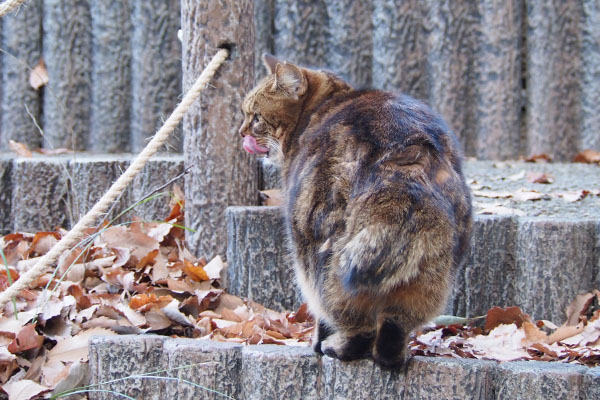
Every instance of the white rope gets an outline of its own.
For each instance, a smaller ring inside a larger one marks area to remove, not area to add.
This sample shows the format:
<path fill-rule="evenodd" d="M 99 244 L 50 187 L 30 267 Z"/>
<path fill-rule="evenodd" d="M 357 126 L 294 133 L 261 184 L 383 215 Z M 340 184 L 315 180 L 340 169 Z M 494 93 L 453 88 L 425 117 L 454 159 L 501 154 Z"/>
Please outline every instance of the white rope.
<path fill-rule="evenodd" d="M 19 6 L 27 0 L 6 0 L 0 4 L 0 18 L 4 16 L 10 12 L 15 8 Z"/>
<path fill-rule="evenodd" d="M 84 230 L 93 225 L 96 219 L 103 214 L 133 179 L 139 173 L 151 156 L 155 154 L 167 139 L 170 134 L 177 126 L 185 114 L 221 65 L 227 59 L 229 52 L 225 49 L 221 49 L 216 54 L 170 116 L 148 144 L 127 169 L 111 187 L 108 191 L 94 206 L 64 237 L 29 270 L 3 292 L 0 295 L 0 309 L 22 290 L 28 288 L 30 284 L 42 274 L 45 269 L 57 260 L 62 253 L 77 243 L 83 235 Z"/>

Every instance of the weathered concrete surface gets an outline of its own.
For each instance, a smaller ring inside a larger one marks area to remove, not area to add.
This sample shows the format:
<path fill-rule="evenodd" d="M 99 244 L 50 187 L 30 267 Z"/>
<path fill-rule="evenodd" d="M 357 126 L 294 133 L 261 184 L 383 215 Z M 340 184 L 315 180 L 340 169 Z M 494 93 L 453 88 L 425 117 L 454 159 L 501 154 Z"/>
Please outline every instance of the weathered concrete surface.
<path fill-rule="evenodd" d="M 132 27 L 131 38 L 131 93 L 132 97 L 131 126 L 131 151 L 137 152 L 144 148 L 148 140 L 156 131 L 177 105 L 181 91 L 181 43 L 177 37 L 177 33 L 181 26 L 180 15 L 180 0 L 131 0 Z M 170 137 L 168 142 L 174 151 L 181 151 L 183 142 L 176 131 Z"/>
<path fill-rule="evenodd" d="M 68 160 L 62 156 L 55 158 L 18 158 L 13 161 L 11 175 L 11 206 L 10 213 L 12 220 L 12 230 L 16 231 L 33 232 L 40 230 L 52 230 L 57 227 L 69 225 L 70 221 L 69 197 L 70 193 L 68 186 Z"/>
<path fill-rule="evenodd" d="M 473 101 L 474 114 L 471 122 L 476 133 L 473 155 L 481 159 L 511 159 L 520 154 L 522 146 L 521 140 L 522 110 L 523 96 L 522 92 L 523 22 L 523 9 L 521 0 L 507 0 L 500 2 L 493 0 L 476 1 L 478 9 L 478 21 L 476 25 L 474 48 L 474 60 L 472 82 L 475 97 Z"/>
<path fill-rule="evenodd" d="M 328 29 L 328 46 L 327 57 L 328 67 L 342 75 L 357 88 L 371 87 L 371 72 L 373 61 L 373 44 L 372 11 L 373 7 L 372 0 L 355 1 L 351 0 L 325 1 L 329 24 Z"/>
<path fill-rule="evenodd" d="M 527 102 L 526 106 L 527 142 L 526 151 L 530 154 L 546 153 L 563 160 L 572 158 L 578 146 L 581 112 L 581 83 L 579 79 L 581 64 L 580 20 L 582 13 L 582 2 L 561 2 L 527 1 L 527 28 L 526 32 L 527 48 Z"/>
<path fill-rule="evenodd" d="M 15 158 L 7 153 L 0 153 L 0 228 L 3 233 L 16 230 L 27 231 L 53 230 L 56 226 L 69 227 L 88 211 L 126 169 L 135 156 L 131 154 L 95 155 L 79 153 L 75 156 L 45 156 L 35 155 L 31 158 Z M 158 155 L 150 160 L 119 199 L 116 205 L 107 216 L 111 218 L 179 175 L 183 172 L 183 155 L 170 156 Z M 163 220 L 169 213 L 169 196 L 163 196 L 137 206 L 125 216 L 121 218 L 121 222 L 130 220 L 134 216 L 147 220 Z M 183 178 L 174 183 L 183 188 Z M 172 184 L 159 191 L 165 192 L 172 189 Z"/>
<path fill-rule="evenodd" d="M 242 351 L 241 346 L 230 343 L 221 343 L 208 341 L 180 339 L 182 340 L 168 340 L 164 342 L 164 350 L 163 363 L 168 371 L 168 375 L 200 385 L 202 387 L 195 386 L 185 382 L 174 384 L 166 384 L 163 398 L 174 399 L 191 399 L 195 398 L 210 399 L 222 399 L 224 394 L 233 398 L 240 398 L 241 390 L 242 359 L 241 355 Z"/>
<path fill-rule="evenodd" d="M 10 13 L 2 18 L 2 49 L 7 52 L 2 55 L 1 96 L 0 100 L 1 104 L 0 143 L 0 150 L 6 150 L 10 139 L 20 142 L 24 142 L 33 147 L 39 147 L 42 142 L 42 137 L 35 125 L 31 116 L 27 112 L 27 108 L 32 115 L 39 122 L 41 101 L 39 92 L 35 91 L 29 84 L 30 71 L 27 65 L 35 67 L 41 58 L 42 18 L 42 1 L 35 1 L 21 7 L 18 12 Z"/>
<path fill-rule="evenodd" d="M 383 370 L 369 360 L 346 363 L 313 354 L 311 349 L 269 345 L 247 346 L 203 340 L 179 339 L 143 335 L 130 336 L 94 337 L 90 343 L 90 362 L 92 383 L 99 384 L 98 389 L 110 389 L 126 395 L 145 399 L 176 398 L 180 400 L 199 398 L 220 398 L 224 395 L 239 399 L 393 399 L 526 399 L 540 400 L 551 399 L 595 398 L 600 368 L 545 362 L 513 362 L 501 363 L 468 359 L 437 358 L 416 356 L 412 359 L 405 374 L 395 371 Z M 124 379 L 106 384 L 102 382 L 156 371 L 156 379 Z M 89 394 L 91 399 L 106 399 L 108 395 L 97 392 Z"/>
<path fill-rule="evenodd" d="M 116 153 L 123 152 L 129 149 L 130 132 L 131 92 L 132 88 L 131 83 L 132 74 L 131 67 L 131 12 L 128 2 L 100 1 L 92 1 L 90 5 L 92 50 L 91 75 L 92 84 L 91 91 L 91 113 L 89 142 L 87 147 L 90 151 Z M 157 65 L 157 59 L 147 67 Z M 141 46 L 141 43 L 134 43 L 135 46 Z M 174 88 L 179 91 L 179 85 Z"/>
<path fill-rule="evenodd" d="M 494 371 L 494 394 L 496 399 L 562 399 L 567 400 L 579 398 L 585 393 L 586 389 L 583 385 L 584 376 L 590 369 L 584 366 L 555 363 L 535 362 L 528 362 L 524 361 L 499 364 Z"/>
<path fill-rule="evenodd" d="M 283 310 L 296 309 L 301 303 L 294 282 L 293 266 L 286 256 L 284 223 L 280 208 L 276 207 L 228 207 L 226 214 L 227 221 L 228 241 L 227 257 L 228 263 L 228 275 L 226 285 L 230 293 L 255 301 L 268 307 Z"/>
<path fill-rule="evenodd" d="M 242 349 L 242 361 L 243 371 L 241 383 L 243 398 L 248 400 L 275 399 L 287 399 L 298 398 L 305 399 L 318 398 L 321 391 L 319 385 L 319 375 L 320 363 L 318 358 L 314 356 L 312 349 L 307 347 L 285 347 L 273 345 L 264 345 L 262 346 L 247 346 Z"/>
<path fill-rule="evenodd" d="M 275 0 L 275 13 L 273 34 L 275 55 L 281 59 L 307 66 L 318 67 L 327 67 L 327 49 L 328 41 L 327 2 L 323 0 Z"/>
<path fill-rule="evenodd" d="M 102 384 L 100 389 L 117 391 L 139 399 L 164 399 L 165 385 L 165 380 L 137 377 L 121 381 L 117 379 L 138 375 L 149 374 L 164 369 L 167 365 L 164 358 L 163 344 L 167 338 L 159 336 L 140 335 L 138 336 L 95 337 L 90 342 L 89 359 L 91 375 L 91 384 L 97 384 L 114 380 L 115 382 Z M 106 400 L 115 398 L 112 393 L 92 392 L 89 398 Z"/>
<path fill-rule="evenodd" d="M 10 212 L 12 200 L 11 196 L 12 192 L 11 176 L 12 166 L 12 158 L 0 153 L 0 234 L 8 234 L 12 229 L 12 217 Z"/>
<path fill-rule="evenodd" d="M 581 17 L 582 30 L 581 34 L 582 40 L 581 48 L 582 66 L 582 97 L 581 142 L 580 146 L 584 149 L 589 148 L 596 149 L 600 149 L 600 110 L 600 103 L 598 100 L 600 97 L 600 24 L 597 23 L 600 19 L 600 5 L 597 1 L 591 0 L 582 1 L 582 19 Z"/>
<path fill-rule="evenodd" d="M 427 44 L 423 22 L 426 16 L 426 9 L 423 2 L 419 0 L 406 1 L 402 0 L 373 0 L 373 74 L 372 81 L 375 88 L 393 91 L 401 91 L 421 99 L 425 99 L 427 95 L 428 78 L 424 72 L 426 68 L 426 48 Z"/>
<path fill-rule="evenodd" d="M 238 130 L 242 123 L 241 102 L 254 83 L 254 19 L 253 2 L 248 0 L 228 2 L 185 0 L 181 3 L 182 16 L 184 88 L 190 87 L 222 44 L 233 48 L 230 59 L 221 66 L 208 89 L 188 112 L 184 118 L 185 152 L 185 165 L 193 167 L 185 180 L 186 208 L 186 226 L 195 229 L 196 233 L 186 232 L 189 247 L 198 254 L 208 257 L 226 253 L 226 237 L 225 210 L 227 206 L 247 204 L 252 205 L 258 203 L 257 182 L 257 170 L 255 158 L 244 152 Z"/>
<path fill-rule="evenodd" d="M 498 305 L 509 305 L 515 295 L 515 283 L 511 277 L 516 277 L 516 243 L 518 231 L 516 218 L 508 216 L 490 216 L 477 217 L 473 227 L 471 252 L 464 266 L 457 271 L 451 298 L 447 306 L 446 314 L 476 316 L 485 315 L 491 306 Z"/>
<path fill-rule="evenodd" d="M 273 54 L 274 50 L 273 36 L 274 6 L 274 0 L 254 0 L 254 25 L 255 29 L 254 60 L 255 69 L 254 70 L 254 82 L 255 84 L 260 81 L 263 77 L 267 75 L 267 71 L 262 62 L 262 54 L 267 53 Z"/>
<path fill-rule="evenodd" d="M 81 150 L 85 149 L 88 140 L 91 103 L 91 54 L 92 44 L 90 31 L 91 19 L 89 2 L 73 0 L 44 0 L 43 5 L 44 14 L 43 19 L 44 36 L 43 41 L 43 52 L 49 79 L 49 87 L 45 88 L 43 107 L 43 125 L 47 142 L 43 147 L 50 148 L 64 147 Z"/>

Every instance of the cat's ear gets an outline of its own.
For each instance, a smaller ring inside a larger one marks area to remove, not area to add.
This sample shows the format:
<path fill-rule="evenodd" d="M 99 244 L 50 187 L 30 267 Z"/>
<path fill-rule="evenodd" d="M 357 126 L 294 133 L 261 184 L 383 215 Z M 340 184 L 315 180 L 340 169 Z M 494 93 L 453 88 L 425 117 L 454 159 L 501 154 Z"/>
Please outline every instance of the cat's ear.
<path fill-rule="evenodd" d="M 281 89 L 291 96 L 295 97 L 296 99 L 302 96 L 306 92 L 308 84 L 307 80 L 300 68 L 293 64 L 285 62 L 282 64 L 280 63 L 276 65 L 275 71 L 276 79 L 275 84 L 277 88 Z"/>
<path fill-rule="evenodd" d="M 267 70 L 268 70 L 269 74 L 274 74 L 277 64 L 281 63 L 277 58 L 272 55 L 268 53 L 263 53 L 262 57 L 263 63 Z"/>

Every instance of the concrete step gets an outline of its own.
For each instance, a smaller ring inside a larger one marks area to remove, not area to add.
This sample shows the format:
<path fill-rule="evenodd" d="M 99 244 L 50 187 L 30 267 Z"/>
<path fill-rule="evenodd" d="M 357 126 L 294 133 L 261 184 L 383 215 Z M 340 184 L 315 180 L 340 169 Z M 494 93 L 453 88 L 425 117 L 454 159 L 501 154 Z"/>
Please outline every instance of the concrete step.
<path fill-rule="evenodd" d="M 35 155 L 31 158 L 17 157 L 8 153 L 0 153 L 0 233 L 7 233 L 13 231 L 27 231 L 32 232 L 51 229 L 58 226 L 69 227 L 85 214 L 127 167 L 136 155 L 128 154 L 93 155 L 85 153 L 55 156 L 47 156 Z M 183 172 L 183 155 L 159 155 L 152 158 L 122 196 L 109 216 L 113 216 L 142 198 L 146 194 Z M 131 214 L 150 220 L 164 218 L 169 200 L 168 195 L 136 207 Z M 178 183 L 183 188 L 183 179 Z"/>
<path fill-rule="evenodd" d="M 589 196 L 574 203 L 548 196 L 547 200 L 527 201 L 500 200 L 523 215 L 476 215 L 470 255 L 464 267 L 457 272 L 456 281 L 446 312 L 456 315 L 471 316 L 483 315 L 493 306 L 518 306 L 537 319 L 548 319 L 560 324 L 565 319 L 565 307 L 579 293 L 600 286 L 600 196 Z M 230 292 L 248 298 L 276 309 L 294 309 L 302 301 L 295 286 L 291 263 L 286 258 L 284 224 L 281 210 L 276 207 L 229 207 L 226 213 L 228 228 L 228 288 Z M 478 180 L 474 184 L 482 187 L 481 191 L 516 191 L 523 187 L 551 194 L 600 188 L 600 174 L 597 166 L 589 165 L 560 164 L 544 165 L 520 163 L 495 165 L 490 162 L 468 162 L 465 169 L 469 181 Z M 532 184 L 523 179 L 515 180 L 520 171 L 544 172 L 552 175 L 556 181 L 550 185 Z M 474 197 L 476 214 L 498 200 L 485 197 Z"/>
<path fill-rule="evenodd" d="M 248 346 L 204 340 L 180 339 L 143 335 L 98 337 L 91 338 L 89 357 L 92 384 L 99 384 L 93 389 L 110 390 L 135 398 L 152 399 L 221 399 L 226 397 L 240 399 L 486 399 L 597 399 L 600 395 L 600 367 L 592 368 L 568 364 L 530 361 L 501 363 L 468 359 L 414 357 L 405 374 L 383 370 L 369 360 L 345 363 L 331 358 L 315 356 L 310 348 L 269 345 Z M 112 399 L 116 395 L 106 392 L 92 392 L 89 399 Z"/>

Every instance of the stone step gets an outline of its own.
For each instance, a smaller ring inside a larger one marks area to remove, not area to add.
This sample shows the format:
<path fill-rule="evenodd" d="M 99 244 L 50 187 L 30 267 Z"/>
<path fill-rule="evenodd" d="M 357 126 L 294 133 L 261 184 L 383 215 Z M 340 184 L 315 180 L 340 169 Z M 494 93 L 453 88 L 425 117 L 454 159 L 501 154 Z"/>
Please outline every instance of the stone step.
<path fill-rule="evenodd" d="M 425 357 L 416 356 L 412 359 L 405 374 L 381 369 L 370 360 L 343 363 L 332 358 L 316 356 L 310 348 L 269 345 L 246 346 L 230 343 L 220 343 L 207 340 L 179 339 L 147 335 L 96 337 L 91 339 L 89 353 L 91 380 L 97 390 L 109 390 L 113 393 L 99 391 L 90 393 L 90 399 L 113 399 L 115 392 L 140 399 L 220 399 L 224 398 L 247 399 L 445 399 L 597 399 L 600 394 L 600 367 L 592 368 L 576 365 L 538 361 L 501 363 L 480 360 Z"/>
<path fill-rule="evenodd" d="M 465 265 L 457 272 L 455 285 L 446 312 L 454 315 L 471 316 L 483 315 L 493 306 L 518 306 L 537 319 L 548 319 L 560 324 L 565 319 L 565 307 L 577 294 L 600 286 L 600 196 L 588 196 L 582 200 L 570 203 L 560 198 L 523 202 L 504 200 L 509 206 L 524 215 L 476 215 L 472 239 L 471 252 Z M 228 290 L 232 293 L 248 298 L 276 309 L 294 309 L 302 301 L 295 285 L 291 263 L 286 259 L 285 230 L 281 210 L 276 207 L 229 207 L 226 213 L 228 228 Z M 539 165 L 520 163 L 495 165 L 490 162 L 468 162 L 465 169 L 469 181 L 476 179 L 482 190 L 515 191 L 520 187 L 533 188 L 544 193 L 549 193 L 600 188 L 600 176 L 597 166 L 558 164 Z M 551 174 L 556 181 L 551 185 L 540 185 L 506 178 L 521 171 L 535 171 Z M 477 213 L 499 199 L 474 197 Z"/>
<path fill-rule="evenodd" d="M 45 156 L 35 155 L 30 158 L 16 157 L 12 154 L 0 153 L 0 234 L 15 231 L 25 231 L 32 232 L 51 229 L 58 226 L 69 227 L 85 214 L 127 167 L 136 155 L 128 154 L 93 155 L 85 153 L 55 156 Z M 184 164 L 182 155 L 159 155 L 152 158 L 121 197 L 109 216 L 114 216 L 146 195 L 183 172 Z M 158 199 L 136 206 L 130 216 L 135 215 L 147 220 L 163 219 L 168 211 L 169 196 L 164 196 Z M 183 179 L 178 182 L 183 189 Z"/>

